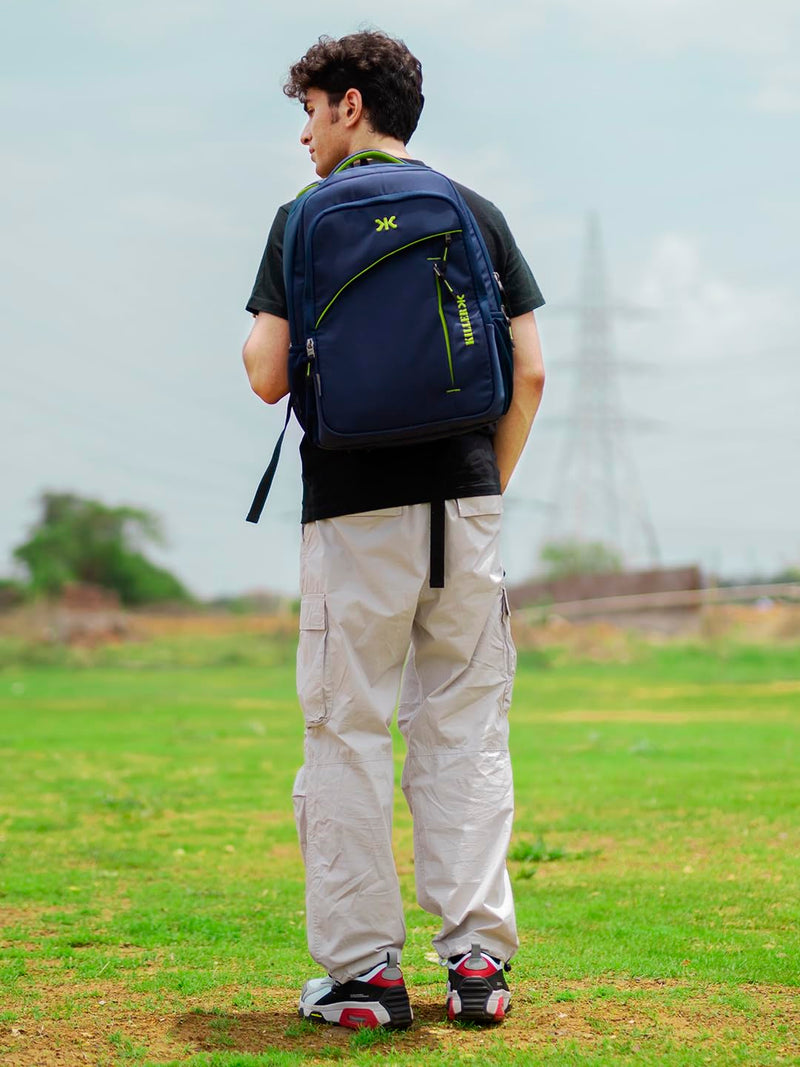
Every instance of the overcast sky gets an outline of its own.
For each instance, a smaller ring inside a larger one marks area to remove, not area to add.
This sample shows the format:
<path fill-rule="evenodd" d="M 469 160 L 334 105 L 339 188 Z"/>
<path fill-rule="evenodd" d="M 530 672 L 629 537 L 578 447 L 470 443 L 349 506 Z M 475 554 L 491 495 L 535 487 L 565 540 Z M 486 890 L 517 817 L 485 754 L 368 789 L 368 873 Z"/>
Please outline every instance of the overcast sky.
<path fill-rule="evenodd" d="M 243 519 L 283 420 L 283 405 L 269 409 L 249 392 L 239 352 L 251 322 L 244 309 L 275 209 L 315 176 L 299 140 L 302 110 L 280 93 L 285 70 L 321 32 L 339 36 L 369 22 L 402 37 L 423 62 L 427 106 L 411 147 L 417 156 L 481 192 L 502 207 L 549 303 L 538 313 L 549 376 L 541 415 L 508 495 L 506 558 L 512 582 L 531 572 L 556 493 L 559 454 L 570 425 L 577 324 L 568 311 L 579 295 L 586 218 L 593 210 L 600 220 L 611 296 L 617 302 L 651 309 L 646 318 L 614 320 L 623 408 L 639 421 L 627 437 L 666 563 L 699 562 L 727 574 L 800 565 L 800 494 L 797 490 L 800 293 L 800 4 L 788 0 L 533 0 L 489 5 L 472 0 L 368 4 L 354 0 L 345 16 L 314 0 L 295 6 L 245 0 L 37 0 L 4 8 L 2 43 L 2 342 L 0 572 L 11 573 L 10 550 L 24 538 L 43 488 L 65 490 L 153 509 L 164 517 L 170 546 L 162 558 L 201 596 L 258 587 L 295 591 L 300 493 L 295 434 L 288 440 L 272 497 L 257 528 Z"/>

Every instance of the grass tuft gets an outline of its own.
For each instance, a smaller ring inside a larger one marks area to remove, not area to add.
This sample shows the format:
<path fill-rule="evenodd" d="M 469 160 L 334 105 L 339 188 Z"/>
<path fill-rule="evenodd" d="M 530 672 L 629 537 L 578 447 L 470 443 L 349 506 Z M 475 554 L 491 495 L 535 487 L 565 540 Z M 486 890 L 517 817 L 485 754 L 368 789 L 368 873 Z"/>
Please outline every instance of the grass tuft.
<path fill-rule="evenodd" d="M 601 854 L 601 849 L 587 849 L 572 851 L 565 848 L 557 847 L 551 848 L 546 845 L 544 839 L 540 837 L 534 841 L 522 841 L 512 845 L 508 855 L 509 861 L 529 864 L 534 863 L 550 863 L 562 860 L 581 860 L 591 858 Z M 533 872 L 527 875 L 520 872 L 516 877 L 530 877 Z"/>
<path fill-rule="evenodd" d="M 349 1048 L 355 1052 L 365 1049 L 370 1049 L 392 1042 L 393 1044 L 394 1034 L 382 1027 L 371 1028 L 363 1027 L 354 1031 L 349 1040 Z"/>
<path fill-rule="evenodd" d="M 295 1037 L 302 1037 L 317 1033 L 320 1027 L 307 1019 L 301 1019 L 286 1027 L 284 1031 L 284 1036 L 292 1038 Z"/>

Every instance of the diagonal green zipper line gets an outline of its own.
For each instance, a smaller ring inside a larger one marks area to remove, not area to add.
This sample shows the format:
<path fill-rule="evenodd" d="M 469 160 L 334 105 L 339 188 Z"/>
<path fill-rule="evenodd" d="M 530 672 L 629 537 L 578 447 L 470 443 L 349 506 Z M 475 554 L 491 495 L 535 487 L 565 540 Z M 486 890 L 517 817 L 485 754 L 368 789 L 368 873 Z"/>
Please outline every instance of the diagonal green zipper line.
<path fill-rule="evenodd" d="M 443 329 L 444 337 L 447 353 L 448 365 L 451 382 L 451 386 L 455 387 L 454 372 L 451 345 L 445 316 L 443 308 L 442 295 L 442 288 L 440 276 L 435 273 L 434 275 L 436 283 L 438 310 Z"/>
<path fill-rule="evenodd" d="M 321 313 L 315 324 L 314 329 L 318 328 L 322 320 L 331 307 L 347 287 L 370 270 L 385 260 L 402 251 L 415 245 L 439 236 L 444 236 L 448 233 L 458 233 L 463 232 L 459 229 L 427 235 L 387 253 L 376 260 L 346 282 L 328 303 Z M 441 308 L 441 294 L 440 296 L 440 310 Z"/>

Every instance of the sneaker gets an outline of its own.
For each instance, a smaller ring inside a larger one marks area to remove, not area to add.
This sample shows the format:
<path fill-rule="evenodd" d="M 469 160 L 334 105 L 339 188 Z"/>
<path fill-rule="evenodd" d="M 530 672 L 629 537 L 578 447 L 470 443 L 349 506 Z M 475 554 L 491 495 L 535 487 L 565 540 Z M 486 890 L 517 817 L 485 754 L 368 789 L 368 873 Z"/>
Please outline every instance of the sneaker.
<path fill-rule="evenodd" d="M 411 1025 L 413 1017 L 405 984 L 398 963 L 398 952 L 389 951 L 385 962 L 341 984 L 328 976 L 307 981 L 303 987 L 299 1002 L 299 1013 L 301 1017 L 357 1029 L 363 1027 L 374 1028 L 382 1026 L 388 1029 L 405 1029 Z"/>
<path fill-rule="evenodd" d="M 510 994 L 503 971 L 510 970 L 509 965 L 482 951 L 479 944 L 474 943 L 470 953 L 449 958 L 446 1006 L 449 1019 L 485 1023 L 501 1022 L 510 1008 Z"/>

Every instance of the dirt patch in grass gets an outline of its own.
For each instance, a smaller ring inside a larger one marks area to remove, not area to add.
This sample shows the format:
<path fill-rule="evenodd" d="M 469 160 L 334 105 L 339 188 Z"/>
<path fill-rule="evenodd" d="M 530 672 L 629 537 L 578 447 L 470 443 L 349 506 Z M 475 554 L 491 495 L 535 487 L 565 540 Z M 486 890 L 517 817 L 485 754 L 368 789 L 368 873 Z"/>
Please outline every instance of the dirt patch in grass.
<path fill-rule="evenodd" d="M 48 921 L 49 917 L 63 912 L 63 906 L 40 906 L 36 905 L 14 906 L 3 903 L 0 909 L 0 951 L 12 948 L 29 952 L 36 952 L 41 946 L 41 940 L 54 935 L 56 931 Z M 17 929 L 24 931 L 24 940 L 10 935 Z"/>
<path fill-rule="evenodd" d="M 758 1045 L 784 1056 L 800 1053 L 800 1005 L 797 988 L 761 985 L 699 988 L 680 981 L 611 980 L 558 983 L 518 983 L 514 989 L 514 1011 L 500 1028 L 476 1029 L 453 1026 L 444 1021 L 440 984 L 411 988 L 416 1020 L 409 1031 L 388 1036 L 371 1046 L 374 1053 L 410 1053 L 424 1061 L 425 1050 L 481 1051 L 499 1038 L 508 1049 L 539 1048 L 571 1042 L 588 1051 L 606 1041 L 626 1041 L 629 1048 L 654 1049 L 671 1044 L 708 1044 L 709 1048 Z M 133 996 L 118 983 L 88 983 L 74 990 L 70 1017 L 63 1018 L 70 991 L 41 989 L 34 1016 L 0 1022 L 0 1052 L 7 1067 L 42 1067 L 133 1062 L 142 1057 L 152 1062 L 187 1059 L 198 1052 L 225 1051 L 255 1054 L 274 1049 L 301 1053 L 312 1061 L 328 1058 L 330 1049 L 348 1052 L 353 1031 L 300 1021 L 295 1013 L 296 989 L 278 988 L 255 991 L 253 1009 L 242 1011 L 207 1002 L 188 1007 L 177 998 L 169 998 L 154 1009 L 152 999 Z M 221 991 L 215 999 L 229 1005 L 237 990 Z"/>
<path fill-rule="evenodd" d="M 49 914 L 56 913 L 62 910 L 58 905 L 43 906 L 30 904 L 19 906 L 3 903 L 2 908 L 2 920 L 4 929 L 20 926 L 28 926 Z"/>

